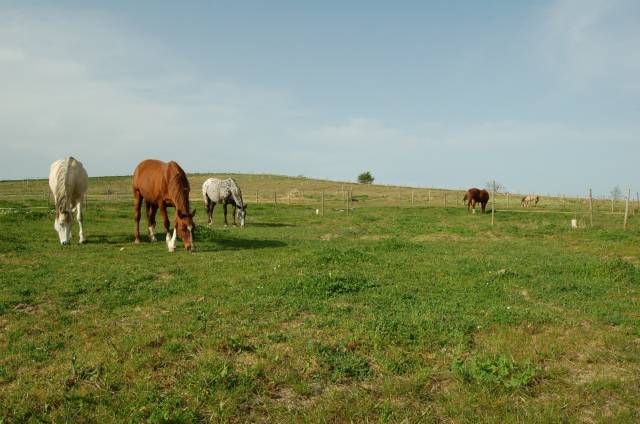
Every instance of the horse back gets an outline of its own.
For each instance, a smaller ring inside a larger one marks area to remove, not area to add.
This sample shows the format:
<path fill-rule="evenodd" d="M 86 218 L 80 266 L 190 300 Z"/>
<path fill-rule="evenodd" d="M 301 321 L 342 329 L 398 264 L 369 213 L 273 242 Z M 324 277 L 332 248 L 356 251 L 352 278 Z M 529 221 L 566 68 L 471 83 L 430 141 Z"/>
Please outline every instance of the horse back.
<path fill-rule="evenodd" d="M 86 192 L 88 185 L 88 175 L 81 162 L 72 157 L 67 158 L 55 161 L 50 167 L 49 182 L 50 188 L 57 202 L 64 197 L 66 205 L 59 205 L 62 207 L 72 207 L 82 200 L 82 198 Z"/>
<path fill-rule="evenodd" d="M 165 176 L 167 168 L 167 163 L 157 160 L 149 159 L 142 161 L 135 169 L 132 184 L 133 190 L 139 192 L 145 200 L 158 204 L 163 201 L 167 183 Z"/>

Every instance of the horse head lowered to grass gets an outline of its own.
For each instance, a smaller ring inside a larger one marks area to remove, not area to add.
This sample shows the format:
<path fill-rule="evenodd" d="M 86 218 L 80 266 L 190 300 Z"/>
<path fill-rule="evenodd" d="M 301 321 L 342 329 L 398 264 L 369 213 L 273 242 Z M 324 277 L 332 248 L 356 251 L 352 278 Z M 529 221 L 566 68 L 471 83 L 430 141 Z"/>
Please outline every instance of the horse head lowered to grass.
<path fill-rule="evenodd" d="M 189 205 L 189 198 L 190 186 L 186 174 L 176 162 L 172 161 L 167 163 L 157 160 L 149 160 L 142 161 L 135 169 L 133 179 L 135 234 L 135 242 L 139 244 L 140 238 L 139 224 L 140 218 L 140 211 L 143 199 L 145 203 L 148 223 L 149 240 L 155 241 L 154 229 L 156 211 L 160 210 L 166 232 L 166 241 L 169 252 L 175 252 L 177 236 L 183 241 L 186 250 L 193 251 L 194 247 L 194 232 L 195 226 L 193 220 L 196 210 L 190 212 Z M 174 220 L 173 234 L 171 234 L 166 207 L 176 207 L 176 214 Z"/>
<path fill-rule="evenodd" d="M 475 213 L 476 204 L 480 203 L 482 212 L 484 213 L 487 204 L 489 200 L 490 196 L 487 190 L 475 188 L 470 188 L 466 193 L 463 198 L 463 202 L 467 203 L 468 210 L 469 212 L 472 207 Z"/>

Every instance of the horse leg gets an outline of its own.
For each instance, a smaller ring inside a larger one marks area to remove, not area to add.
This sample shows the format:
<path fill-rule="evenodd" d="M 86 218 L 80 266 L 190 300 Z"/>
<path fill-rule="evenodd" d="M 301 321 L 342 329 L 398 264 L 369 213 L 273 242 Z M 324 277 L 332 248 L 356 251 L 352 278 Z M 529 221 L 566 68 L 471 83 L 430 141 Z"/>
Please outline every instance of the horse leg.
<path fill-rule="evenodd" d="M 145 202 L 146 209 L 147 215 L 148 229 L 149 239 L 151 242 L 155 242 L 156 238 L 154 233 L 154 229 L 156 224 L 156 220 L 155 219 L 158 207 L 156 205 L 149 202 Z"/>
<path fill-rule="evenodd" d="M 212 224 L 213 224 L 213 215 L 214 209 L 216 205 L 216 203 L 215 202 L 211 202 L 210 210 L 209 215 L 209 223 Z"/>
<path fill-rule="evenodd" d="M 213 210 L 213 203 L 209 197 L 207 195 L 206 198 L 206 206 L 208 221 L 208 225 L 211 225 L 213 222 L 212 216 Z"/>
<path fill-rule="evenodd" d="M 485 213 L 485 210 L 487 202 L 481 202 L 481 207 L 482 213 Z"/>
<path fill-rule="evenodd" d="M 135 223 L 134 238 L 134 243 L 140 243 L 140 233 L 139 229 L 140 215 L 141 203 L 143 199 L 139 191 L 135 189 L 134 194 L 134 219 Z"/>
<path fill-rule="evenodd" d="M 228 226 L 227 217 L 227 204 L 225 201 L 223 204 L 224 218 L 225 227 L 226 226 Z"/>
<path fill-rule="evenodd" d="M 169 252 L 174 252 L 176 243 L 176 229 L 174 226 L 173 235 L 172 237 L 169 226 L 170 224 L 169 219 L 167 213 L 166 207 L 162 201 L 160 202 L 159 208 L 163 219 L 163 223 L 166 231 L 166 241 Z"/>
<path fill-rule="evenodd" d="M 82 201 L 82 197 L 76 206 L 77 218 L 79 226 L 79 242 L 81 245 L 85 241 L 83 229 L 83 222 Z"/>
<path fill-rule="evenodd" d="M 160 213 L 162 217 L 163 220 L 163 224 L 166 232 L 166 236 L 167 240 L 169 240 L 171 235 L 170 232 L 170 224 L 169 219 L 167 213 L 166 207 L 162 202 L 159 206 Z"/>
<path fill-rule="evenodd" d="M 233 205 L 233 224 L 234 226 L 238 225 L 236 224 L 236 220 L 237 206 L 235 205 Z"/>

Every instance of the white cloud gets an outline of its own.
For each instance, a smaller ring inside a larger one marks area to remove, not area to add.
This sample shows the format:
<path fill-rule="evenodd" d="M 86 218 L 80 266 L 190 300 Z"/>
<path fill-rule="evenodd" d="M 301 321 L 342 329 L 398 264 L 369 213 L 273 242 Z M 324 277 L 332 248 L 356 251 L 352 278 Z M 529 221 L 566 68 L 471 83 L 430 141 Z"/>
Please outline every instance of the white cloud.
<path fill-rule="evenodd" d="M 619 89 L 640 92 L 640 26 L 637 19 L 640 14 L 640 3 L 634 0 L 557 0 L 552 4 L 537 34 L 537 45 L 543 61 L 550 70 L 561 78 L 563 82 L 579 90 L 593 90 L 602 85 Z"/>
<path fill-rule="evenodd" d="M 45 176 L 50 162 L 62 156 L 73 155 L 84 161 L 92 175 L 129 173 L 139 160 L 150 157 L 179 160 L 201 170 L 215 169 L 219 166 L 240 167 L 242 163 L 235 154 L 220 159 L 215 153 L 234 150 L 234 145 L 254 138 L 256 128 L 265 128 L 281 114 L 290 113 L 288 95 L 279 92 L 243 86 L 219 78 L 203 79 L 186 63 L 180 62 L 153 41 L 120 28 L 111 16 L 38 10 L 28 13 L 0 12 L 0 138 L 5 147 L 0 178 Z"/>

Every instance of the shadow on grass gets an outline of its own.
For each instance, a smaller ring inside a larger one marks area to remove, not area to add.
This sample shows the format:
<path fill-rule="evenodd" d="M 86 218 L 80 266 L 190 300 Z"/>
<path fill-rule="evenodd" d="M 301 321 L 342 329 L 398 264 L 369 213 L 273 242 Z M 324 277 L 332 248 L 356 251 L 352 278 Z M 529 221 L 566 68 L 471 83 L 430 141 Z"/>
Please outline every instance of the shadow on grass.
<path fill-rule="evenodd" d="M 110 245 L 111 244 L 133 244 L 134 239 L 133 234 L 129 235 L 117 234 L 110 235 L 98 234 L 90 234 L 85 241 L 85 244 L 95 245 L 104 244 Z M 141 237 L 141 241 L 147 242 L 149 238 L 145 237 Z M 164 233 L 162 239 L 164 242 Z"/>
<path fill-rule="evenodd" d="M 295 225 L 294 224 L 284 223 L 248 223 L 247 226 L 262 227 L 295 227 Z"/>

